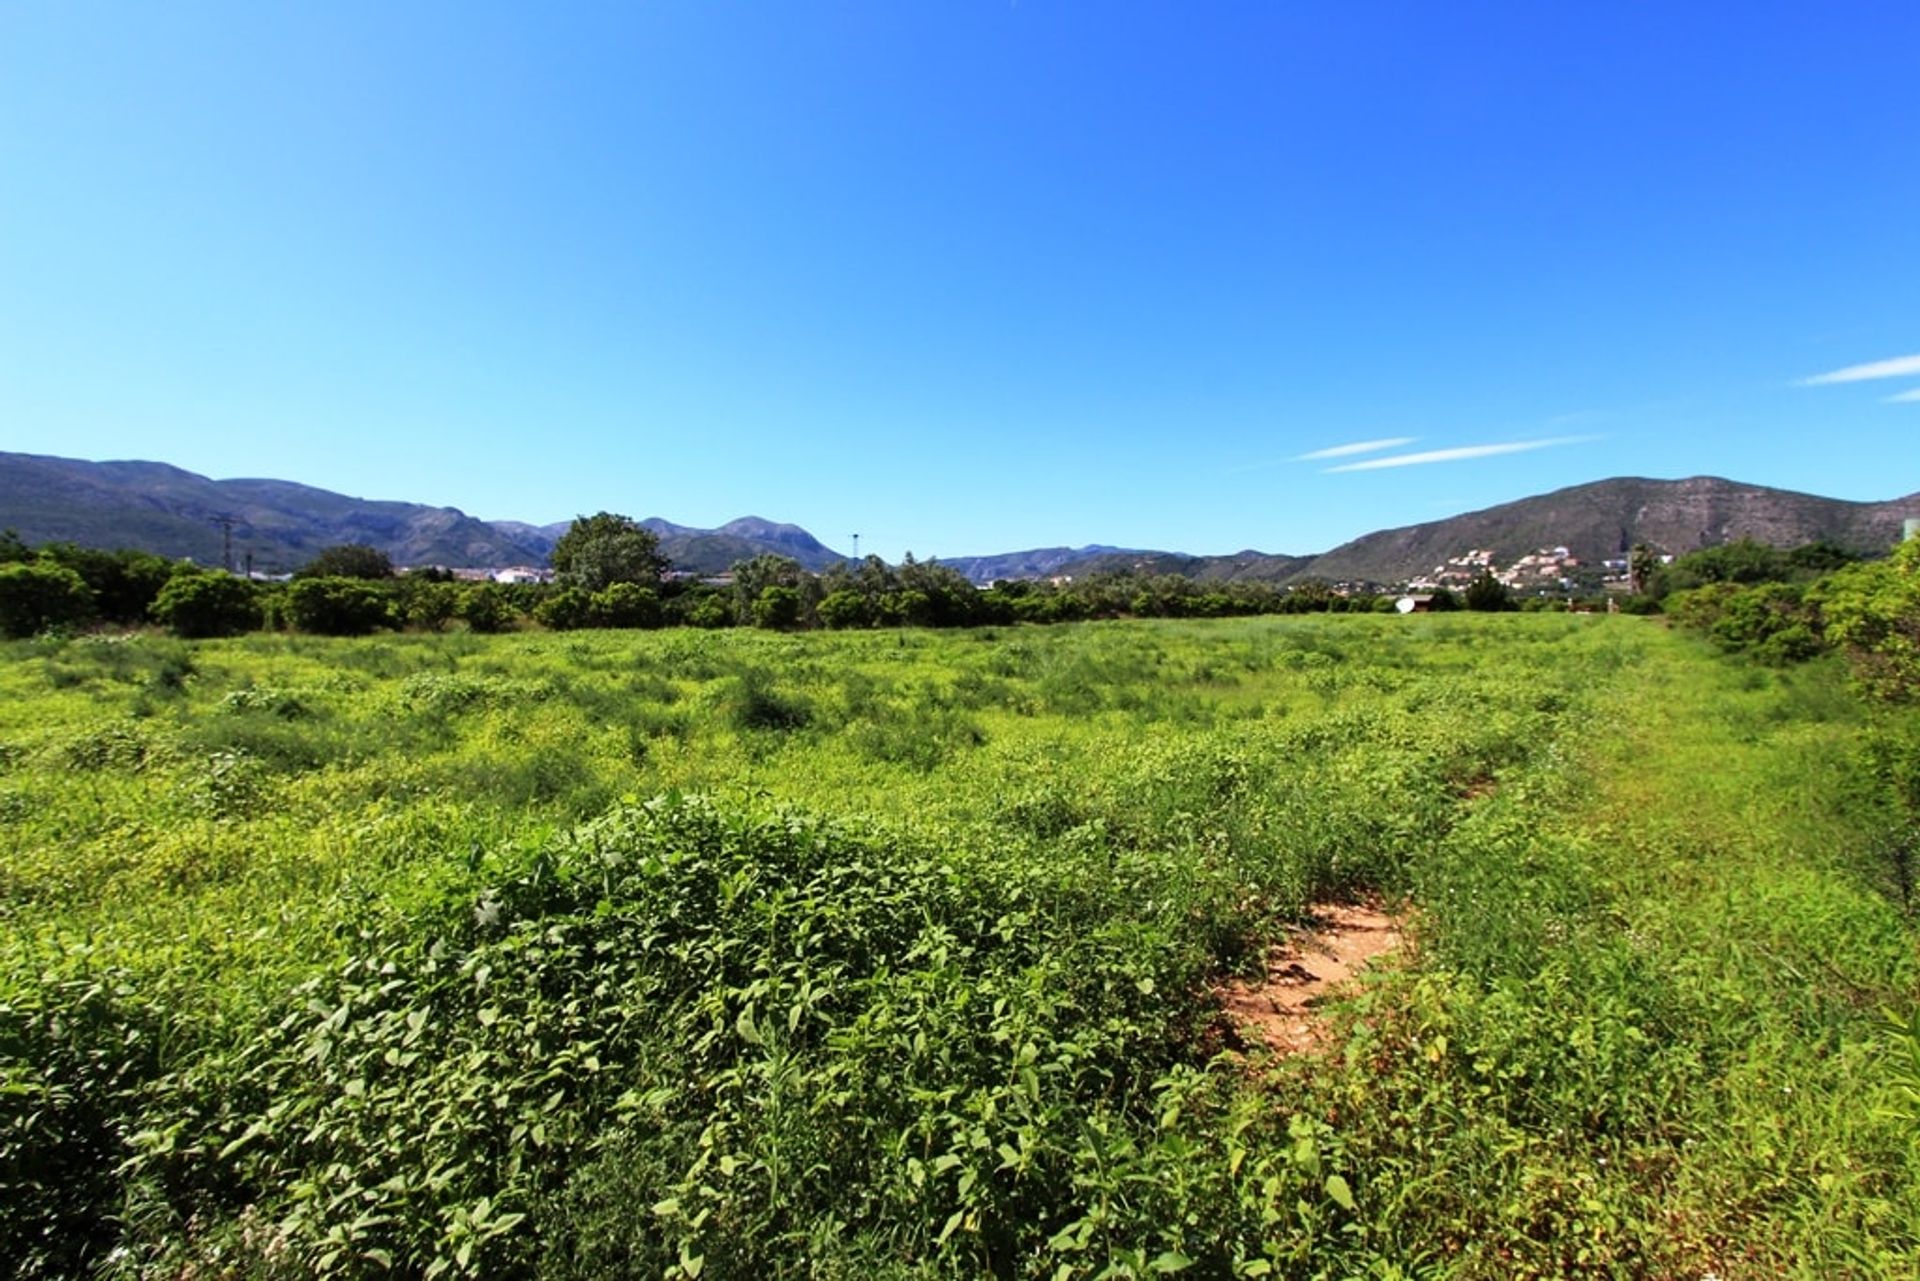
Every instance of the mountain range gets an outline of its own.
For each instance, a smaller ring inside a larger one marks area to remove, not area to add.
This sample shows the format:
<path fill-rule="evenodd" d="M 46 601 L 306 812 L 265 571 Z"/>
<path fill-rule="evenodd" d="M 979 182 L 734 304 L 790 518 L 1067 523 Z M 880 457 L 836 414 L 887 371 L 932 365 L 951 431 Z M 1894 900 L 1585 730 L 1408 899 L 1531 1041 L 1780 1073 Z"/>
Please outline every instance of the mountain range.
<path fill-rule="evenodd" d="M 1674 555 L 1744 537 L 1782 547 L 1823 540 L 1857 551 L 1881 550 L 1900 538 L 1903 518 L 1920 517 L 1920 492 L 1885 502 L 1851 502 L 1703 476 L 1677 480 L 1618 478 L 1592 482 L 1440 520 L 1374 532 L 1318 555 L 1280 555 L 1251 550 L 1211 557 L 1097 544 L 943 559 L 975 582 L 1121 571 L 1173 573 L 1208 581 L 1284 582 L 1301 578 L 1392 583 L 1426 572 L 1469 549 L 1490 549 L 1501 564 L 1541 547 L 1564 546 L 1584 562 L 1619 557 L 1639 541 Z M 263 479 L 215 480 L 156 461 L 93 462 L 0 451 L 0 528 L 11 528 L 27 542 L 68 541 L 96 547 L 132 547 L 217 565 L 223 558 L 224 525 L 231 525 L 236 558 L 267 572 L 293 569 L 327 546 L 358 542 L 380 548 L 399 565 L 498 566 L 543 564 L 568 522 L 544 525 L 478 519 L 454 508 L 355 498 L 287 481 Z M 711 530 L 646 519 L 677 569 L 719 573 L 738 560 L 769 552 L 791 557 L 815 572 L 847 559 L 797 526 L 746 516 Z"/>
<path fill-rule="evenodd" d="M 486 566 L 543 565 L 570 521 L 541 526 L 510 520 L 488 522 L 454 508 L 356 498 L 286 481 L 262 479 L 215 480 L 162 463 L 141 461 L 94 462 L 0 451 L 0 528 L 12 528 L 27 542 L 69 541 L 95 547 L 132 547 L 209 564 L 223 563 L 225 533 L 221 522 L 232 524 L 236 563 L 246 558 L 261 572 L 291 571 L 328 546 L 357 542 L 379 548 L 398 565 Z M 708 531 L 657 519 L 641 522 L 660 536 L 663 552 L 681 569 L 717 574 L 738 560 L 768 551 L 791 556 L 813 571 L 845 559 L 798 526 L 745 517 Z"/>

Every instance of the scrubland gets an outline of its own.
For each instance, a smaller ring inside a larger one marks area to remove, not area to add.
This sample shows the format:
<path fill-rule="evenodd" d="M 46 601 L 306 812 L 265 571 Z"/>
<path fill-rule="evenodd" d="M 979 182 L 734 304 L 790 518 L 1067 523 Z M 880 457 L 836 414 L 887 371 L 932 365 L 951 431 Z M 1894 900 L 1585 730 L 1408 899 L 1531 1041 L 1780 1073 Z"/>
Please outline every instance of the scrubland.
<path fill-rule="evenodd" d="M 1920 1266 L 1920 1062 L 1911 824 L 1868 750 L 1871 716 L 1834 658 L 1773 671 L 1648 619 L 1461 615 L 1120 622 L 934 633 L 591 632 L 180 641 L 149 634 L 19 642 L 0 649 L 0 1264 L 24 1276 L 1428 1276 L 1914 1276 Z M 1402 914 L 1410 944 L 1328 1008 L 1319 1051 L 1279 1057 L 1242 1038 L 1218 1001 L 1313 904 L 1362 897 Z"/>

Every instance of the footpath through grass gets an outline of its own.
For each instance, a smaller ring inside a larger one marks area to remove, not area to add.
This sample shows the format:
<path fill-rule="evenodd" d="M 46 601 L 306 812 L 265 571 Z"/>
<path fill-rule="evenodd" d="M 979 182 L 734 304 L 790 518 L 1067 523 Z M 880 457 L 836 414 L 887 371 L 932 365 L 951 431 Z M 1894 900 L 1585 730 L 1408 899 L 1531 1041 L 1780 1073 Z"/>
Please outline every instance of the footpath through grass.
<path fill-rule="evenodd" d="M 1907 1276 L 1920 1269 L 1920 1149 L 1887 1016 L 1915 1012 L 1916 926 L 1838 668 L 1762 672 L 1638 619 L 1473 616 L 1103 624 L 990 632 L 780 636 L 681 632 L 177 642 L 155 637 L 19 643 L 0 655 L 0 1267 L 25 1275 L 1036 1276 Z M 1274 1062 L 1225 1056 L 1214 993 L 1311 902 L 1368 892 L 1407 904 L 1418 946 L 1336 1010 L 1329 1054 Z"/>

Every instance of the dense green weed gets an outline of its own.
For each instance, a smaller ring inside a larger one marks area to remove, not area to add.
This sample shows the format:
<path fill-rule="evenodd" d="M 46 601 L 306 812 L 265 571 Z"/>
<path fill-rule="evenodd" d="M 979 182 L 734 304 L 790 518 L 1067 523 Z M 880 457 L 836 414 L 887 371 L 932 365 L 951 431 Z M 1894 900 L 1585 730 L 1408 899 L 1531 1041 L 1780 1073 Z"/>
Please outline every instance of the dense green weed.
<path fill-rule="evenodd" d="M 1457 617 L 1137 622 L 967 633 L 656 632 L 16 643 L 0 660 L 0 1261 L 18 1275 L 1121 1276 L 1911 1275 L 1920 1213 L 1908 1064 L 1920 969 L 1911 904 L 1914 754 L 1897 721 L 1868 719 L 1822 663 L 1774 674 L 1637 619 Z M 1259 974 L 1268 948 L 1314 901 L 1364 895 L 1409 904 L 1412 953 L 1333 1006 L 1326 1052 L 1285 1061 L 1234 1055 L 1212 992 L 1223 976 Z"/>

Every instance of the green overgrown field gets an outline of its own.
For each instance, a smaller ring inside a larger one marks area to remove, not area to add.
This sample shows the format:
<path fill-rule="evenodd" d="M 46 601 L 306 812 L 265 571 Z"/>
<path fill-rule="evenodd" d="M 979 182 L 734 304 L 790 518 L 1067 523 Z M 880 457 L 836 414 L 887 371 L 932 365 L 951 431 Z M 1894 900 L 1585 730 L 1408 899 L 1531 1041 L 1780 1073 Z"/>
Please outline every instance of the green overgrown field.
<path fill-rule="evenodd" d="M 1870 718 L 1835 659 L 1770 671 L 1647 619 L 1514 615 L 1133 622 L 937 633 L 618 632 L 182 642 L 153 635 L 19 642 L 0 653 L 0 1270 L 28 1276 L 1059 1277 L 1128 1276 L 1912 1276 L 1920 1271 L 1920 1042 L 1901 1032 L 1920 990 L 1908 820 L 1863 753 Z M 1320 900 L 1375 896 L 1405 910 L 1413 945 L 1328 1010 L 1323 1051 L 1284 1059 L 1244 1045 L 1214 995 Z"/>

